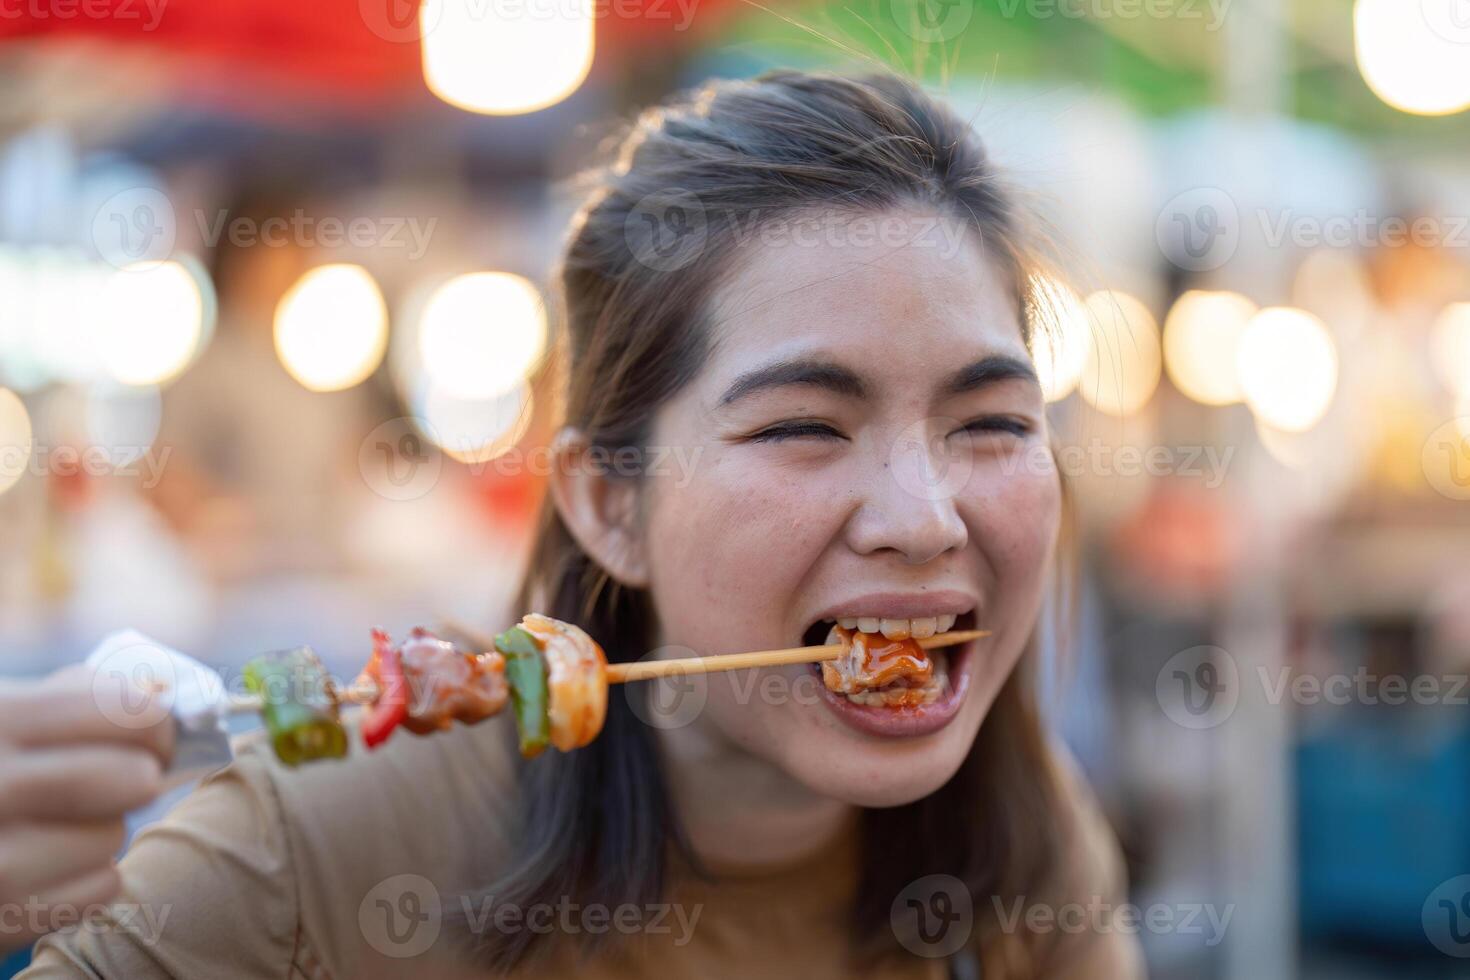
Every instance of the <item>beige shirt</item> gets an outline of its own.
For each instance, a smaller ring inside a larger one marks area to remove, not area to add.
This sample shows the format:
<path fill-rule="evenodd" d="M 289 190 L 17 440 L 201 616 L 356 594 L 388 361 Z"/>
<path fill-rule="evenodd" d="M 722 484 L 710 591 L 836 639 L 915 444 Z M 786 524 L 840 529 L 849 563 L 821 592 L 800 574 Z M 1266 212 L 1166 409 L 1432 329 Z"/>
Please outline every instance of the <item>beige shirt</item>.
<path fill-rule="evenodd" d="M 523 971 L 537 976 L 634 977 L 790 976 L 808 980 L 848 978 L 846 905 L 856 888 L 856 824 L 816 854 L 782 867 L 718 868 L 715 882 L 677 874 L 665 907 L 533 909 L 463 903 L 461 896 L 487 884 L 474 878 L 466 855 L 504 860 L 516 812 L 513 749 L 507 716 L 483 724 L 421 739 L 401 732 L 377 752 L 364 752 L 355 737 L 351 759 L 290 769 L 279 766 L 258 734 L 240 740 L 237 762 L 207 779 L 162 821 L 142 830 L 120 864 L 126 891 L 105 916 L 42 941 L 24 978 L 310 978 L 348 980 L 406 977 L 454 978 L 489 975 L 451 961 L 463 914 L 483 927 L 603 933 L 621 940 L 588 957 L 566 942 Z M 1122 879 L 1116 844 L 1079 782 L 1070 791 L 1083 818 L 1077 852 L 1077 901 L 1122 900 Z M 1134 937 L 1109 930 L 1086 938 L 1067 975 L 1101 979 L 1142 975 Z M 872 977 L 941 978 L 948 972 L 943 961 L 915 956 L 886 962 Z M 986 980 L 1005 973 L 987 963 Z"/>

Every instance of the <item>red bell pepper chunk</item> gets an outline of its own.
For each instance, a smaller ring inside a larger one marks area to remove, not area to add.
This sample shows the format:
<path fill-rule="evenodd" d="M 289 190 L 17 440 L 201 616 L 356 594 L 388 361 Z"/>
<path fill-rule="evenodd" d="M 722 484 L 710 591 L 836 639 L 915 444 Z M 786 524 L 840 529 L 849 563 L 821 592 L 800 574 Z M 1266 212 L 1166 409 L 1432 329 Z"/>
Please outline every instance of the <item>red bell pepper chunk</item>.
<path fill-rule="evenodd" d="M 383 631 L 375 629 L 372 633 L 374 645 L 374 654 L 379 694 L 362 721 L 361 730 L 365 745 L 371 749 L 386 741 L 395 729 L 408 718 L 409 689 L 403 669 L 400 650 Z"/>

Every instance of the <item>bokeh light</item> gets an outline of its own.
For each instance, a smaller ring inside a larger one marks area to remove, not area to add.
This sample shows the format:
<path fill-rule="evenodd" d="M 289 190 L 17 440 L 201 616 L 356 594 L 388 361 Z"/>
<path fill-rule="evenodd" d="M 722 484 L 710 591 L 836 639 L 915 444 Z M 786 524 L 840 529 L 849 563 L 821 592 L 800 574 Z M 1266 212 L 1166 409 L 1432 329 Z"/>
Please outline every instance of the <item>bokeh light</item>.
<path fill-rule="evenodd" d="M 529 384 L 521 382 L 508 391 L 488 398 L 472 399 L 459 398 L 433 386 L 426 388 L 415 406 L 417 419 L 421 420 L 421 431 L 450 457 L 467 464 L 484 463 L 501 455 L 517 443 L 529 427 L 534 403 Z"/>
<path fill-rule="evenodd" d="M 1033 358 L 1047 402 L 1059 401 L 1070 395 L 1076 388 L 1088 359 L 1092 341 L 1088 314 L 1080 298 L 1070 287 L 1049 276 L 1036 276 L 1033 281 L 1033 315 L 1035 320 L 1031 346 Z"/>
<path fill-rule="evenodd" d="M 1470 108 L 1470 26 L 1463 23 L 1464 14 L 1455 7 L 1463 0 L 1357 0 L 1354 12 L 1354 32 L 1357 63 L 1366 84 L 1385 103 L 1404 112 L 1421 115 L 1446 115 Z"/>
<path fill-rule="evenodd" d="M 1146 306 L 1137 298 L 1122 292 L 1104 290 L 1091 294 L 1084 303 L 1092 328 L 1092 341 L 1079 385 L 1082 396 L 1097 409 L 1111 415 L 1122 416 L 1133 414 L 1146 405 L 1158 386 L 1162 370 L 1162 356 L 1157 322 Z"/>
<path fill-rule="evenodd" d="M 1461 302 L 1449 305 L 1438 317 L 1433 328 L 1431 340 L 1431 354 L 1434 370 L 1451 392 L 1462 398 L 1470 398 L 1470 303 Z"/>
<path fill-rule="evenodd" d="M 103 382 L 87 387 L 84 409 L 84 421 L 86 434 L 89 444 L 104 450 L 113 467 L 127 466 L 142 457 L 153 446 L 160 430 L 162 419 L 162 396 L 157 386 L 137 386 Z"/>
<path fill-rule="evenodd" d="M 32 426 L 29 414 L 24 404 L 16 393 L 6 388 L 0 388 L 0 493 L 4 493 L 17 483 L 27 470 L 32 448 Z"/>
<path fill-rule="evenodd" d="M 544 353 L 548 337 L 545 306 L 537 289 L 523 277 L 503 272 L 484 272 L 461 275 L 444 284 L 431 296 L 423 310 L 418 337 L 423 367 L 433 385 L 449 396 L 467 400 L 492 398 L 511 390 L 533 370 Z"/>
<path fill-rule="evenodd" d="M 1233 292 L 1188 291 L 1177 300 L 1166 319 L 1163 336 L 1163 357 L 1169 376 L 1182 393 L 1202 404 L 1216 406 L 1239 402 L 1242 396 L 1236 373 L 1236 355 L 1245 326 L 1258 310 L 1250 299 Z"/>
<path fill-rule="evenodd" d="M 106 373 L 119 382 L 136 385 L 160 384 L 173 378 L 185 369 L 201 350 L 208 331 L 207 319 L 212 315 L 212 297 L 207 297 L 201 273 L 175 260 L 128 267 L 110 274 L 102 290 L 101 321 L 97 324 L 98 347 Z"/>
<path fill-rule="evenodd" d="M 527 0 L 514 4 L 483 4 L 462 0 L 424 0 L 420 9 L 424 81 L 433 93 L 453 106 L 478 113 L 503 115 L 532 112 L 560 102 L 581 85 L 591 68 L 595 44 L 593 5 L 552 0 Z"/>
<path fill-rule="evenodd" d="M 1236 364 L 1243 397 L 1261 424 L 1286 432 L 1302 432 L 1311 429 L 1328 411 L 1336 389 L 1338 374 L 1338 356 L 1335 344 L 1325 324 L 1307 311 L 1286 307 L 1275 307 L 1262 310 L 1249 322 L 1240 340 Z"/>
<path fill-rule="evenodd" d="M 333 264 L 309 270 L 282 298 L 276 310 L 274 325 L 275 348 L 282 363 L 293 378 L 310 390 L 324 392 L 348 389 L 372 375 L 383 359 L 388 339 L 388 315 L 384 298 L 371 274 L 359 265 Z"/>

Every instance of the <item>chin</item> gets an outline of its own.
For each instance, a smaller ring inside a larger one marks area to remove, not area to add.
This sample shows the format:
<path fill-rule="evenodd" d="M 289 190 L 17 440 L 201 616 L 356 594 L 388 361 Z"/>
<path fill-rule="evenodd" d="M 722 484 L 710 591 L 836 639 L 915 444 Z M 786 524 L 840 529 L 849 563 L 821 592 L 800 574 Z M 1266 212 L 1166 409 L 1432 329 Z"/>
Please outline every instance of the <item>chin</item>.
<path fill-rule="evenodd" d="M 971 748 L 980 721 L 976 718 L 973 728 L 961 722 L 930 735 L 900 740 L 882 740 L 838 730 L 824 731 L 808 739 L 780 761 L 788 773 L 818 794 L 857 806 L 876 808 L 901 806 L 929 796 L 945 785 L 961 767 Z"/>

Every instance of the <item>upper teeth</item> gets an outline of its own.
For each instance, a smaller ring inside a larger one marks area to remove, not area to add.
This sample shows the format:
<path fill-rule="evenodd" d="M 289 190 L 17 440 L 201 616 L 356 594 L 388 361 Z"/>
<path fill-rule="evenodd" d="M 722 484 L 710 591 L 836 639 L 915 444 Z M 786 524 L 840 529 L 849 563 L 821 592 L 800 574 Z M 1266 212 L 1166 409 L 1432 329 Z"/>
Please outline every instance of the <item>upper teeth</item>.
<path fill-rule="evenodd" d="M 933 617 L 899 618 L 877 617 L 844 617 L 837 620 L 840 626 L 866 633 L 880 633 L 889 639 L 924 638 L 953 629 L 957 617 L 951 614 Z"/>

